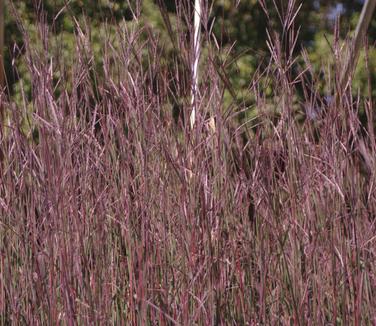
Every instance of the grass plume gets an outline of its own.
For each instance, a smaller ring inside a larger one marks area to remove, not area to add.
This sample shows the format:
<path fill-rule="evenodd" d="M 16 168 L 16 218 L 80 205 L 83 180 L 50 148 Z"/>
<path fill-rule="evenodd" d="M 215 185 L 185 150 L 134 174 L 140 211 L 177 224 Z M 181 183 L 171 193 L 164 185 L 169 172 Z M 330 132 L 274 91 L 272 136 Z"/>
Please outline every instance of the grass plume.
<path fill-rule="evenodd" d="M 224 94 L 231 91 L 224 62 L 218 60 L 223 50 L 218 47 L 207 23 L 202 25 L 202 36 L 206 49 L 201 58 L 199 92 L 194 130 L 189 125 L 191 80 L 192 72 L 188 60 L 194 40 L 186 37 L 186 25 L 191 31 L 193 12 L 189 1 L 179 2 L 177 22 L 163 16 L 174 36 L 174 46 L 180 51 L 171 65 L 166 66 L 162 42 L 141 19 L 137 5 L 132 24 L 118 26 L 116 34 L 104 39 L 102 64 L 96 66 L 90 40 L 90 25 L 76 23 L 74 66 L 65 66 L 58 54 L 52 55 L 49 46 L 50 36 L 41 11 L 38 27 L 43 46 L 39 48 L 27 43 L 26 58 L 33 90 L 31 96 L 24 95 L 22 103 L 0 97 L 8 115 L 1 141 L 4 156 L 0 187 L 0 324 L 21 324 L 207 325 L 268 324 L 320 325 L 329 323 L 343 325 L 374 324 L 376 312 L 375 280 L 376 152 L 372 98 L 355 98 L 348 87 L 335 102 L 325 103 L 316 90 L 315 78 L 305 79 L 314 75 L 307 60 L 297 76 L 297 27 L 293 24 L 299 8 L 291 0 L 283 14 L 283 33 L 269 32 L 270 62 L 250 76 L 249 91 L 255 98 L 256 119 L 242 120 L 239 115 L 250 110 L 235 101 L 229 106 L 225 105 Z M 336 66 L 327 82 L 336 90 L 341 72 L 341 66 Z M 368 121 L 364 126 L 357 116 L 361 106 L 365 107 Z M 311 119 L 309 109 L 322 102 L 318 115 Z M 304 89 L 305 98 L 298 101 L 298 84 Z M 272 84 L 272 94 L 265 96 L 264 88 Z"/>

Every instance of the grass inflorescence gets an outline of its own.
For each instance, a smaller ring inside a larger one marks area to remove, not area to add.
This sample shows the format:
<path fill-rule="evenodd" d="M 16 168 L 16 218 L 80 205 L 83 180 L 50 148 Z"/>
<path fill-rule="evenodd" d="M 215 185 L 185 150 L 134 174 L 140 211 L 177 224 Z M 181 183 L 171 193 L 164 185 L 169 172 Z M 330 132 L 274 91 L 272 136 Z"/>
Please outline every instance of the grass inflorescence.
<path fill-rule="evenodd" d="M 269 30 L 270 61 L 250 76 L 249 91 L 255 103 L 250 109 L 235 99 L 230 103 L 223 98 L 234 93 L 226 74 L 226 57 L 207 24 L 202 23 L 202 54 L 198 68 L 200 79 L 195 99 L 195 124 L 190 127 L 192 65 L 195 58 L 192 42 L 185 34 L 193 35 L 193 9 L 188 1 L 177 10 L 178 21 L 170 21 L 166 12 L 163 20 L 169 28 L 176 54 L 166 59 L 162 41 L 134 10 L 133 23 L 121 25 L 103 41 L 101 64 L 96 64 L 90 41 L 90 26 L 76 22 L 76 45 L 73 66 L 64 65 L 58 52 L 49 49 L 49 30 L 40 13 L 39 35 L 43 43 L 39 49 L 29 42 L 25 29 L 25 58 L 32 87 L 32 95 L 22 94 L 23 101 L 1 98 L 6 111 L 1 142 L 3 154 L 0 189 L 0 315 L 2 324 L 30 324 L 203 325 L 310 324 L 357 325 L 375 323 L 376 309 L 375 283 L 376 151 L 372 98 L 354 98 L 350 83 L 339 89 L 342 63 L 338 60 L 326 82 L 336 94 L 331 101 L 325 101 L 316 90 L 316 77 L 303 50 L 304 67 L 298 67 L 296 45 L 295 6 L 289 4 L 282 35 Z M 364 110 L 368 122 L 360 123 L 359 109 Z M 202 14 L 204 22 L 209 9 L 203 5 Z M 267 94 L 263 90 L 268 87 L 273 90 Z"/>

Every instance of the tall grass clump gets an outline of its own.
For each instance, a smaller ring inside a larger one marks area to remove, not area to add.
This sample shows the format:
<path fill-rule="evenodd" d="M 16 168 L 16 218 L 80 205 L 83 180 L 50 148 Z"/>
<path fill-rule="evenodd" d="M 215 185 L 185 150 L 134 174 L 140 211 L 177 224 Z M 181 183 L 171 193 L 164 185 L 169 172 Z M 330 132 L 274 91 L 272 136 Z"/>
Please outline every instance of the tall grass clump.
<path fill-rule="evenodd" d="M 211 32 L 209 4 L 202 0 L 201 31 L 203 49 L 199 67 L 200 77 L 194 103 L 195 113 L 194 128 L 190 127 L 192 79 L 194 11 L 191 1 L 177 1 L 177 21 L 171 21 L 160 1 L 161 12 L 177 55 L 167 64 L 161 39 L 142 19 L 141 3 L 133 7 L 133 23 L 117 25 L 116 33 L 104 36 L 101 65 L 96 65 L 90 38 L 90 25 L 76 21 L 74 63 L 70 66 L 63 63 L 58 49 L 52 52 L 50 29 L 40 8 L 38 26 L 40 45 L 32 44 L 19 19 L 19 26 L 24 36 L 25 58 L 32 87 L 32 96 L 22 93 L 22 102 L 0 96 L 6 112 L 1 143 L 3 154 L 0 179 L 0 324 L 17 324 L 212 325 L 307 325 L 364 325 L 374 323 L 376 314 L 375 234 L 376 196 L 375 186 L 376 148 L 374 129 L 373 99 L 356 97 L 350 81 L 345 88 L 339 87 L 343 63 L 338 39 L 332 44 L 335 65 L 328 68 L 326 84 L 332 92 L 333 101 L 326 101 L 317 90 L 317 79 L 305 51 L 297 49 L 298 27 L 294 23 L 299 7 L 291 0 L 281 13 L 281 31 L 268 30 L 269 64 L 259 68 L 249 81 L 249 91 L 254 99 L 254 107 L 248 108 L 235 100 L 228 106 L 223 97 L 234 92 L 225 73 L 227 55 Z M 366 125 L 359 121 L 360 108 L 366 111 Z M 256 111 L 256 118 L 241 120 L 252 110 Z M 302 89 L 305 98 L 299 98 L 297 87 Z M 266 97 L 266 87 L 273 89 Z"/>

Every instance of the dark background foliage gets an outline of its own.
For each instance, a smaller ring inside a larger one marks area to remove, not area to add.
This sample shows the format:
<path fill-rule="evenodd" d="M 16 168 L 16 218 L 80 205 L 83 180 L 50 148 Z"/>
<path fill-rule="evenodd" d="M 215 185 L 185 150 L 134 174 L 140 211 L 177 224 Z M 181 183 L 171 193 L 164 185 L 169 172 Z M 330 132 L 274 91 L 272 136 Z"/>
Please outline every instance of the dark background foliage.
<path fill-rule="evenodd" d="M 204 9 L 195 124 L 190 126 L 193 50 L 193 8 L 191 0 L 167 1 L 122 1 L 38 0 L 6 2 L 6 63 L 9 96 L 0 97 L 4 113 L 0 142 L 0 324 L 98 325 L 372 325 L 376 315 L 376 154 L 374 106 L 375 82 L 375 19 L 368 34 L 368 52 L 363 50 L 354 77 L 347 88 L 339 83 L 345 66 L 348 33 L 354 30 L 362 3 L 354 1 L 305 1 L 297 14 L 298 1 L 216 0 L 208 16 Z"/>
<path fill-rule="evenodd" d="M 282 23 L 286 10 L 285 1 L 260 1 L 254 0 L 237 2 L 229 0 L 214 1 L 209 21 L 220 45 L 224 47 L 234 44 L 232 53 L 236 58 L 228 68 L 230 78 L 238 92 L 247 87 L 252 74 L 262 60 L 267 62 L 269 52 L 266 44 L 267 36 L 267 29 L 282 32 Z M 15 1 L 14 5 L 23 23 L 32 35 L 35 34 L 35 25 L 38 18 L 38 12 L 44 11 L 45 19 L 48 24 L 54 38 L 63 40 L 66 56 L 70 56 L 74 40 L 73 35 L 75 31 L 73 17 L 80 21 L 84 18 L 89 22 L 92 35 L 93 46 L 101 47 L 103 38 L 99 37 L 101 28 L 105 25 L 116 24 L 123 20 L 130 22 L 133 17 L 127 1 L 113 0 L 97 0 L 93 1 L 85 0 L 70 1 L 68 6 L 62 10 L 66 2 L 62 0 L 53 0 L 37 1 Z M 302 46 L 307 47 L 312 60 L 319 70 L 323 60 L 330 51 L 330 45 L 325 38 L 330 39 L 333 33 L 336 17 L 340 18 L 340 34 L 344 39 L 354 29 L 362 7 L 363 0 L 333 1 L 316 0 L 314 1 L 303 1 L 295 24 L 299 31 L 299 39 L 296 51 L 300 51 Z M 22 55 L 24 51 L 22 36 L 6 0 L 5 53 L 5 67 L 11 92 L 14 92 L 14 85 L 22 75 L 22 68 L 17 70 L 17 66 L 12 65 L 12 60 Z M 173 18 L 176 14 L 176 4 L 174 0 L 162 1 L 145 0 L 141 9 L 144 21 L 153 27 L 154 32 L 160 34 L 167 34 L 159 9 L 161 5 Z M 370 44 L 375 43 L 376 19 L 373 19 L 368 35 Z M 358 86 L 364 86 L 364 74 L 360 73 L 357 77 L 361 82 Z M 95 59 L 99 62 L 102 53 L 98 51 Z M 166 54 L 167 60 L 171 59 L 171 55 Z M 262 8 L 268 8 L 268 15 Z"/>

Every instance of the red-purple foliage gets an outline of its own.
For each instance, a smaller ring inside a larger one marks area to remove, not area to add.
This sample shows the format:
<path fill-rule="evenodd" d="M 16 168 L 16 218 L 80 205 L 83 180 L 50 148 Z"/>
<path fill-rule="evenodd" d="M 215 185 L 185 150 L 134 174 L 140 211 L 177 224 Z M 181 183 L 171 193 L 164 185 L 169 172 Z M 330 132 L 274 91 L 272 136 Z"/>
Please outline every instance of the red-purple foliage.
<path fill-rule="evenodd" d="M 239 122 L 237 111 L 246 109 L 236 102 L 225 107 L 224 94 L 230 87 L 223 63 L 218 60 L 219 53 L 208 30 L 203 31 L 207 49 L 200 65 L 199 98 L 194 129 L 190 129 L 189 69 L 193 48 L 183 35 L 175 35 L 180 56 L 176 58 L 176 66 L 166 66 L 158 39 L 147 26 L 118 27 L 119 48 L 105 40 L 102 67 L 95 67 L 86 30 L 77 28 L 75 62 L 72 67 L 51 63 L 46 25 L 40 24 L 40 33 L 46 44 L 41 51 L 35 51 L 25 35 L 27 61 L 33 89 L 32 100 L 21 105 L 11 99 L 3 102 L 7 114 L 1 144 L 3 152 L 0 191 L 0 314 L 2 324 L 41 324 L 192 325 L 275 325 L 372 324 L 376 315 L 375 276 L 376 154 L 372 99 L 353 99 L 350 89 L 340 89 L 329 104 L 323 104 L 320 113 L 303 120 L 296 119 L 296 85 L 304 75 L 294 77 L 295 58 L 292 50 L 295 44 L 294 14 L 286 14 L 285 38 L 270 33 L 269 45 L 271 57 L 269 67 L 260 68 L 251 80 L 249 92 L 254 93 L 257 124 Z M 359 122 L 357 109 L 364 104 L 368 120 L 366 127 Z M 316 95 L 306 99 L 307 111 L 320 102 Z M 266 97 L 263 87 L 274 84 L 273 94 Z M 338 86 L 339 64 L 330 82 Z M 58 85 L 53 77 L 59 69 L 70 70 L 61 73 Z M 192 18 L 182 9 L 178 13 L 181 20 Z M 316 94 L 313 82 L 309 94 Z M 28 118 L 29 131 L 23 128 Z M 279 114 L 271 116 L 271 108 Z M 61 59 L 53 56 L 54 63 Z"/>

